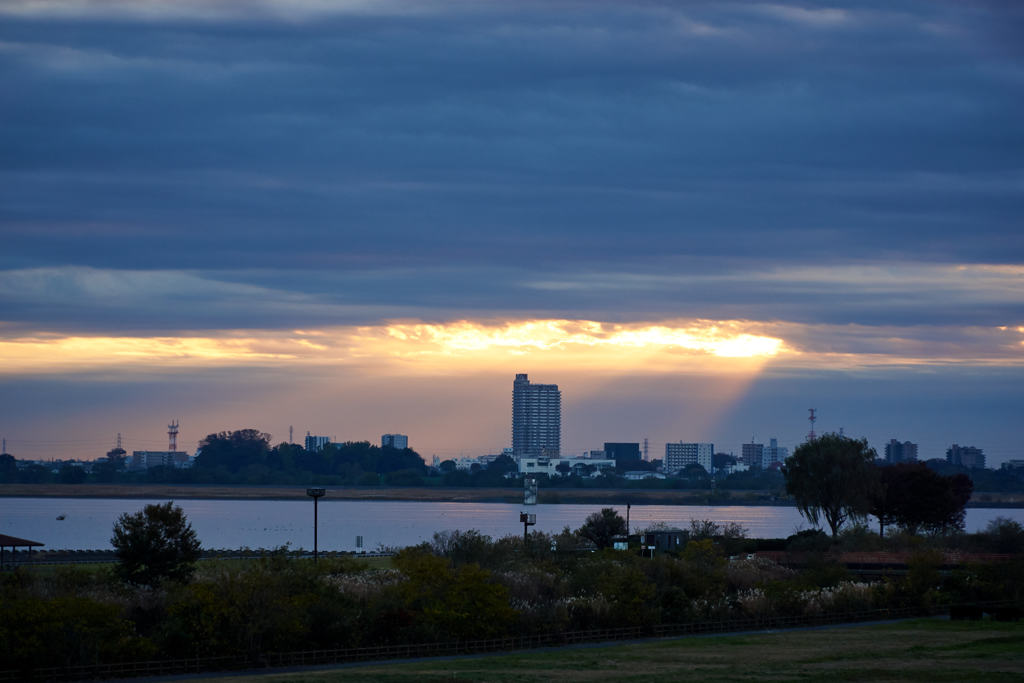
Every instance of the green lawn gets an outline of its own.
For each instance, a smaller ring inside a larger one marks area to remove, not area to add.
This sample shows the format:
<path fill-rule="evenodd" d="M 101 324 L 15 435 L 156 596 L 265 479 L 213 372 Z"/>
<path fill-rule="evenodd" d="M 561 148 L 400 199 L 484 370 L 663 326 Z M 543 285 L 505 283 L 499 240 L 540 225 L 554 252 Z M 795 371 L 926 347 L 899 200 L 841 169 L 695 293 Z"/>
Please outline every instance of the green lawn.
<path fill-rule="evenodd" d="M 351 681 L 493 681 L 512 682 L 557 680 L 561 683 L 601 680 L 639 681 L 830 681 L 926 681 L 930 683 L 977 681 L 1024 681 L 1024 623 L 962 622 L 915 620 L 895 624 L 735 636 L 695 637 L 623 645 L 577 648 L 411 663 L 361 666 L 325 671 L 208 679 L 212 682 L 283 683 Z"/>

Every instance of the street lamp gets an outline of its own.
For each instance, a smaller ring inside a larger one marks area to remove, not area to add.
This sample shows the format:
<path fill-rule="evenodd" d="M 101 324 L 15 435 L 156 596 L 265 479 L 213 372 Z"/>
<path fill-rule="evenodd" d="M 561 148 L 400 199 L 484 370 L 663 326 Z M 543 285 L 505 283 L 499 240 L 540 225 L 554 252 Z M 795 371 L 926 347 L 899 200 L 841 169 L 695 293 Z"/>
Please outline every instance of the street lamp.
<path fill-rule="evenodd" d="M 326 492 L 325 488 L 307 488 L 306 495 L 314 499 L 314 559 L 315 563 L 318 563 L 318 540 L 317 536 L 318 530 L 318 502 L 319 498 L 325 496 Z"/>
<path fill-rule="evenodd" d="M 527 548 L 528 532 L 528 528 L 536 524 L 536 514 L 521 512 L 520 517 L 520 521 L 524 526 L 524 553 Z"/>

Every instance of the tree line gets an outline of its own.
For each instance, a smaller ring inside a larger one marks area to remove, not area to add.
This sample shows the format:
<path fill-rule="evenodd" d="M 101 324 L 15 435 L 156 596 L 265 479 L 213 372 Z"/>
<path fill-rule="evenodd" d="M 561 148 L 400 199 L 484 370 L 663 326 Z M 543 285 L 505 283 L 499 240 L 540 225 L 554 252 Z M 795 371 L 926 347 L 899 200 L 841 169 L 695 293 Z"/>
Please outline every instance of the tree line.
<path fill-rule="evenodd" d="M 55 472 L 43 465 L 20 466 L 13 456 L 0 453 L 0 483 L 143 483 L 296 485 L 313 484 L 352 486 L 375 486 L 519 487 L 516 461 L 503 454 L 485 466 L 477 463 L 462 469 L 452 460 L 441 461 L 438 467 L 428 467 L 417 451 L 377 446 L 365 441 L 329 443 L 317 451 L 308 451 L 300 445 L 284 442 L 271 446 L 271 436 L 254 428 L 214 433 L 201 440 L 193 468 L 163 466 L 134 471 L 127 467 L 131 457 L 122 449 L 109 450 L 106 460 L 94 464 L 91 472 L 67 462 Z M 758 468 L 715 477 L 715 491 L 711 492 L 712 478 L 700 465 L 693 465 L 674 478 L 629 481 L 618 471 L 608 471 L 594 477 L 533 475 L 544 489 L 579 488 L 705 489 L 710 499 L 724 500 L 730 491 L 760 490 L 778 498 L 794 491 L 783 470 Z M 869 486 L 895 492 L 936 485 L 936 476 L 958 479 L 958 492 L 964 491 L 964 482 L 973 482 L 974 490 L 997 491 L 1024 490 L 1024 470 L 968 470 L 934 459 L 928 462 L 878 470 L 890 473 Z M 907 509 L 897 510 L 884 502 L 876 506 L 885 524 L 917 524 L 929 527 L 939 522 L 928 519 L 912 520 Z M 823 435 L 813 447 L 835 446 L 833 435 Z M 874 451 L 861 439 L 866 459 L 878 464 Z M 884 478 L 892 476 L 914 479 L 909 484 Z M 804 453 L 812 444 L 802 444 L 793 454 Z"/>
<path fill-rule="evenodd" d="M 834 538 L 847 522 L 863 522 L 870 514 L 878 520 L 880 535 L 884 536 L 886 526 L 896 526 L 914 534 L 921 530 L 935 534 L 963 531 L 966 505 L 973 491 L 973 482 L 965 473 L 941 475 L 922 463 L 911 463 L 883 466 L 876 465 L 876 454 L 865 439 L 855 439 L 835 434 L 825 434 L 798 447 L 785 462 L 782 470 L 786 483 L 786 490 L 794 499 L 800 512 L 815 525 L 825 522 Z"/>
<path fill-rule="evenodd" d="M 320 451 L 308 451 L 300 445 L 284 442 L 272 447 L 271 435 L 254 429 L 243 429 L 210 434 L 200 441 L 198 453 L 192 466 L 187 468 L 163 466 L 134 471 L 129 467 L 130 457 L 122 448 L 108 451 L 106 462 L 94 464 L 91 474 L 72 464 L 64 464 L 56 474 L 40 464 L 20 469 L 12 456 L 0 456 L 0 483 L 151 483 L 298 484 L 315 483 L 335 485 L 421 485 L 428 470 L 421 456 L 413 450 L 377 446 L 365 441 L 326 444 Z"/>

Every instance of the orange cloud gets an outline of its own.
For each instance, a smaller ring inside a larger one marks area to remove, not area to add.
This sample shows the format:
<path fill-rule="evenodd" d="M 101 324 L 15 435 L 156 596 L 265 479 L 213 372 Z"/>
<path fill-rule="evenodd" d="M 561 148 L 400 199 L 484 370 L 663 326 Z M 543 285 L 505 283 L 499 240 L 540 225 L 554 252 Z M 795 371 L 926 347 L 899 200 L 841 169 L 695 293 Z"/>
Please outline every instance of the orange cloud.
<path fill-rule="evenodd" d="M 582 320 L 531 320 L 500 323 L 481 323 L 464 320 L 447 323 L 397 322 L 371 327 L 342 327 L 292 331 L 222 332 L 209 336 L 153 337 L 67 336 L 38 335 L 0 340 L 0 372 L 64 372 L 79 369 L 144 364 L 151 367 L 226 365 L 291 365 L 295 364 L 400 366 L 403 373 L 416 368 L 433 371 L 444 368 L 495 366 L 510 359 L 548 361 L 585 367 L 608 362 L 614 367 L 662 367 L 712 363 L 737 368 L 757 364 L 784 351 L 784 341 L 751 331 L 748 324 L 734 321 L 689 321 L 685 323 L 621 324 Z"/>

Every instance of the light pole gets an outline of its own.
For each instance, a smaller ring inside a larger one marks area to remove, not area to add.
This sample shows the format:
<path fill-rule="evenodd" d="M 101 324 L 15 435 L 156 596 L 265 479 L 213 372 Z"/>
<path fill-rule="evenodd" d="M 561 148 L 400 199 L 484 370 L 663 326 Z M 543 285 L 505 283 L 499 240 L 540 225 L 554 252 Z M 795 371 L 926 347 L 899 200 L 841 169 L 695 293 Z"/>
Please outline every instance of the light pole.
<path fill-rule="evenodd" d="M 528 535 L 528 528 L 536 524 L 536 514 L 521 512 L 520 517 L 520 521 L 524 526 L 524 553 L 527 549 Z"/>
<path fill-rule="evenodd" d="M 318 500 L 326 494 L 326 490 L 323 488 L 307 488 L 306 495 L 314 499 L 314 559 L 315 563 L 318 563 Z"/>

